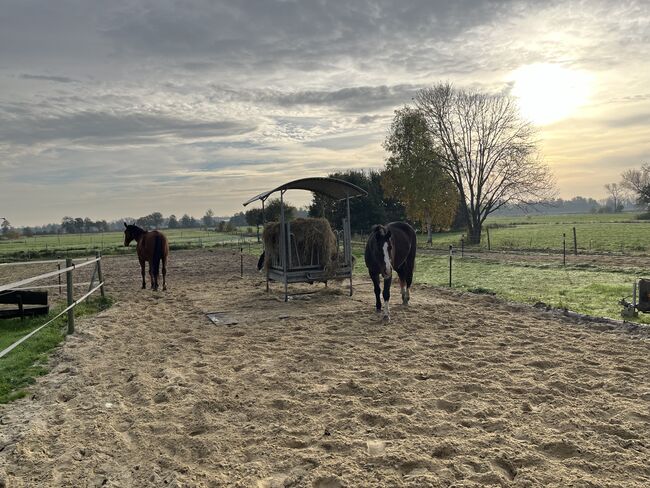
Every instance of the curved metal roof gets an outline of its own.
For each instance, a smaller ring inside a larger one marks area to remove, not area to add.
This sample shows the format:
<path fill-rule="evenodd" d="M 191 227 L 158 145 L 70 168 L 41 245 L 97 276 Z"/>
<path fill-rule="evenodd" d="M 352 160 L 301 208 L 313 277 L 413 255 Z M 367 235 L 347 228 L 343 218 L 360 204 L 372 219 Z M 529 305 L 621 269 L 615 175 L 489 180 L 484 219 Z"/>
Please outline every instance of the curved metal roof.
<path fill-rule="evenodd" d="M 273 192 L 295 189 L 305 190 L 324 195 L 335 200 L 341 200 L 350 197 L 364 196 L 368 193 L 361 188 L 353 184 L 346 181 L 334 178 L 324 177 L 313 177 L 309 178 L 303 178 L 286 183 L 278 187 L 255 196 L 247 201 L 243 205 L 245 206 L 257 200 L 266 200 Z"/>

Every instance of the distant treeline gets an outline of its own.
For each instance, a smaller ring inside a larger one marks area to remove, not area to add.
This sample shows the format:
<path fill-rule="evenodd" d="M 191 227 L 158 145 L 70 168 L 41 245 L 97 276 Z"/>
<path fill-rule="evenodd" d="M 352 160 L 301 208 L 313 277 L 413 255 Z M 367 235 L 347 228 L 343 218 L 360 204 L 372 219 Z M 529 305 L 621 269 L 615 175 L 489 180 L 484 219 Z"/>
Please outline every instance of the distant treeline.
<path fill-rule="evenodd" d="M 555 214 L 605 213 L 613 213 L 628 210 L 634 210 L 638 208 L 635 202 L 629 199 L 621 199 L 616 204 L 616 208 L 612 198 L 603 199 L 598 201 L 592 198 L 586 198 L 581 196 L 577 196 L 566 200 L 561 198 L 527 205 L 511 206 L 505 206 L 493 213 L 493 215 L 515 216 L 526 214 L 544 214 L 548 215 Z"/>
<path fill-rule="evenodd" d="M 203 228 L 226 232 L 245 226 L 259 229 L 262 224 L 261 208 L 254 208 L 244 212 L 239 212 L 231 217 L 216 217 L 210 208 L 200 220 L 186 213 L 179 218 L 173 214 L 166 217 L 160 212 L 154 212 L 138 218 L 126 217 L 110 221 L 102 220 L 93 220 L 88 217 L 64 217 L 60 224 L 53 223 L 41 226 L 14 228 L 8 220 L 1 223 L 1 236 L 8 239 L 32 236 L 38 234 L 72 234 L 120 231 L 124 228 L 124 222 L 133 223 L 146 229 L 166 229 Z M 385 223 L 397 220 L 407 220 L 406 209 L 402 203 L 386 196 L 382 183 L 382 171 L 353 171 L 334 173 L 328 176 L 348 181 L 368 191 L 368 197 L 352 199 L 350 203 L 352 219 L 352 231 L 356 233 L 366 233 L 375 223 Z M 629 199 L 622 199 L 617 202 L 615 210 L 612 198 L 599 200 L 577 196 L 571 199 L 557 199 L 524 206 L 505 206 L 493 214 L 496 215 L 595 213 L 607 213 L 638 208 L 635 202 Z M 286 215 L 288 219 L 309 216 L 326 217 L 337 229 L 346 213 L 345 202 L 335 202 L 315 194 L 308 208 L 295 208 L 290 203 L 286 203 Z M 279 219 L 279 200 L 272 199 L 267 202 L 265 216 L 267 222 Z M 458 213 L 450 228 L 459 229 L 463 227 L 463 216 Z M 417 228 L 419 223 L 412 222 Z"/>

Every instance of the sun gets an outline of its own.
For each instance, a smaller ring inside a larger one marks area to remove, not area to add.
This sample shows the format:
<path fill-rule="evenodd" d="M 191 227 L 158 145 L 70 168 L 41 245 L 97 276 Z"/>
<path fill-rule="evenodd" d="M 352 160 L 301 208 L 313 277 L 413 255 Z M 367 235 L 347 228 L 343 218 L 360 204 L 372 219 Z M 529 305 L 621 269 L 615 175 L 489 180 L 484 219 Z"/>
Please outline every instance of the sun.
<path fill-rule="evenodd" d="M 546 125 L 569 117 L 588 101 L 591 89 L 591 77 L 584 71 L 569 69 L 557 64 L 539 63 L 522 66 L 512 73 L 513 86 L 512 95 L 518 98 L 521 113 L 523 117 L 538 125 Z"/>

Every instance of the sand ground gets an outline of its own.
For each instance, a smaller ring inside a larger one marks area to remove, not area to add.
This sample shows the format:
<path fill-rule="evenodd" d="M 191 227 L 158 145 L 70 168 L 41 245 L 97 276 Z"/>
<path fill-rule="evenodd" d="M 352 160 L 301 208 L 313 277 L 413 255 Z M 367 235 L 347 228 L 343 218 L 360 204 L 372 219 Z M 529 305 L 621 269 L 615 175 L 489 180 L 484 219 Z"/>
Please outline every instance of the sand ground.
<path fill-rule="evenodd" d="M 77 321 L 77 330 L 53 356 L 51 373 L 41 378 L 26 398 L 0 408 L 0 478 L 8 487 L 65 486 L 145 487 L 150 486 L 309 486 L 320 487 L 361 486 L 466 487 L 471 486 L 650 487 L 650 340 L 647 333 L 578 322 L 525 306 L 507 304 L 493 298 L 416 285 L 409 308 L 400 306 L 395 293 L 391 323 L 383 324 L 373 312 L 372 286 L 365 276 L 356 276 L 353 298 L 340 286 L 295 286 L 294 291 L 319 291 L 282 302 L 277 284 L 268 295 L 261 278 L 252 271 L 256 258 L 247 256 L 245 279 L 239 278 L 239 258 L 230 252 L 180 251 L 173 254 L 167 293 L 138 289 L 138 266 L 133 256 L 104 259 L 107 289 L 117 302 L 108 311 Z M 211 324 L 204 314 L 221 310 L 239 323 L 227 326 Z"/>

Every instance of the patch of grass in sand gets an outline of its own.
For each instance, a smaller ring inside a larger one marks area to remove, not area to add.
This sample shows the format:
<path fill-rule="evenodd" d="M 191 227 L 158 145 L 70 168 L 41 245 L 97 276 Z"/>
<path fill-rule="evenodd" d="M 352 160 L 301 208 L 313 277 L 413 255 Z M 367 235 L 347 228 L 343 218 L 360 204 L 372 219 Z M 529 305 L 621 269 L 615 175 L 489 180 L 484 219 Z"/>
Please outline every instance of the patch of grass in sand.
<path fill-rule="evenodd" d="M 26 395 L 24 388 L 33 383 L 34 378 L 47 372 L 47 366 L 48 353 L 64 339 L 67 326 L 67 314 L 64 315 L 37 333 L 0 359 L 0 405 Z M 45 316 L 35 317 L 21 321 L 19 318 L 0 320 L 0 349 L 1 351 L 49 320 L 66 307 L 62 306 Z M 75 317 L 79 317 L 94 314 L 109 307 L 113 303 L 110 298 L 95 297 L 89 299 L 75 307 Z"/>
<path fill-rule="evenodd" d="M 531 266 L 525 263 L 505 263 L 479 259 L 463 258 L 456 256 L 453 261 L 452 274 L 453 288 L 478 293 L 492 293 L 503 299 L 516 302 L 533 304 L 543 302 L 553 307 L 562 308 L 594 316 L 601 316 L 621 320 L 619 300 L 624 297 L 631 301 L 632 285 L 639 275 L 631 271 L 576 267 L 570 266 L 564 267 L 560 264 L 549 264 L 542 266 Z M 448 256 L 420 255 L 416 259 L 415 283 L 424 283 L 440 286 L 448 286 L 449 274 L 449 265 Z M 355 272 L 356 276 L 368 276 L 363 259 L 362 250 L 355 249 L 357 259 Z M 639 318 L 634 320 L 640 323 L 650 324 L 650 315 L 640 314 Z"/>

